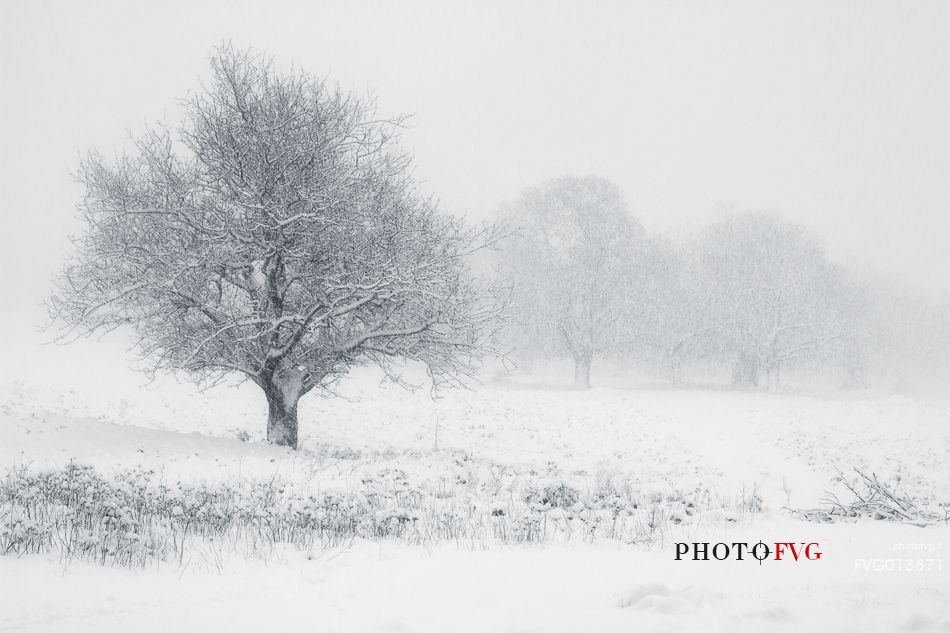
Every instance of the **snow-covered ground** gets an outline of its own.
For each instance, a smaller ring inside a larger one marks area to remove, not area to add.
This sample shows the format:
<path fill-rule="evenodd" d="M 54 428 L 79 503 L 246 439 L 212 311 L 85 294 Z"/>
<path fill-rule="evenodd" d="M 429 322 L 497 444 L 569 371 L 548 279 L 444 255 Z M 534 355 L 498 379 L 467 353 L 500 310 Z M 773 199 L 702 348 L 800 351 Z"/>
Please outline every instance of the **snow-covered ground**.
<path fill-rule="evenodd" d="M 922 528 L 879 521 L 826 524 L 802 522 L 783 508 L 818 507 L 837 473 L 859 467 L 939 506 L 950 502 L 950 401 L 868 393 L 774 394 L 702 390 L 666 391 L 613 386 L 580 393 L 541 379 L 490 383 L 475 392 L 450 392 L 439 400 L 383 384 L 366 372 L 341 383 L 337 399 L 308 398 L 301 405 L 301 451 L 294 452 L 261 444 L 265 404 L 254 386 L 217 388 L 201 395 L 188 386 L 165 384 L 151 390 L 83 385 L 65 390 L 12 381 L 0 387 L 0 465 L 44 469 L 77 460 L 106 474 L 137 466 L 158 470 L 167 481 L 207 482 L 278 477 L 301 487 L 348 490 L 378 472 L 397 469 L 413 481 L 455 484 L 499 472 L 512 481 L 549 477 L 585 490 L 613 477 L 644 490 L 706 490 L 722 502 L 723 511 L 668 526 L 651 545 L 579 538 L 533 545 L 445 542 L 421 547 L 391 540 L 362 541 L 321 551 L 283 548 L 268 560 L 207 556 L 138 570 L 61 562 L 55 554 L 0 557 L 0 629 L 15 631 L 259 630 L 295 626 L 314 631 L 929 631 L 950 630 L 950 526 Z M 819 541 L 823 558 L 812 561 L 674 561 L 674 541 Z M 921 569 L 907 570 L 907 559 L 936 561 Z M 754 497 L 760 512 L 741 512 Z"/>

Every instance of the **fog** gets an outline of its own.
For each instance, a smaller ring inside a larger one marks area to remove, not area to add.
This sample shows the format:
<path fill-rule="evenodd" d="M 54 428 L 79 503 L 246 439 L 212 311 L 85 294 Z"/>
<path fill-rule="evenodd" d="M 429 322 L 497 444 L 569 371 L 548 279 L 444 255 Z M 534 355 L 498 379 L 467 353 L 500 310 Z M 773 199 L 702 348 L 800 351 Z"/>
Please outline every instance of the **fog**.
<path fill-rule="evenodd" d="M 178 100 L 198 87 L 213 46 L 225 40 L 268 52 L 280 66 L 294 65 L 354 90 L 376 93 L 382 113 L 413 115 L 403 143 L 415 156 L 415 174 L 446 210 L 477 220 L 487 219 L 525 187 L 566 174 L 603 176 L 622 188 L 630 210 L 648 232 L 675 235 L 698 229 L 730 212 L 772 211 L 822 236 L 834 261 L 890 274 L 939 294 L 949 289 L 950 125 L 950 39 L 950 5 L 934 2 L 795 3 L 598 3 L 392 3 L 106 3 L 5 3 L 0 10 L 0 137 L 4 141 L 0 161 L 5 205 L 0 233 L 5 370 L 14 372 L 51 363 L 80 366 L 93 353 L 121 360 L 121 341 L 63 349 L 38 348 L 50 279 L 69 251 L 68 235 L 80 228 L 73 211 L 81 190 L 71 177 L 82 154 L 94 147 L 109 156 L 152 120 L 179 121 Z"/>

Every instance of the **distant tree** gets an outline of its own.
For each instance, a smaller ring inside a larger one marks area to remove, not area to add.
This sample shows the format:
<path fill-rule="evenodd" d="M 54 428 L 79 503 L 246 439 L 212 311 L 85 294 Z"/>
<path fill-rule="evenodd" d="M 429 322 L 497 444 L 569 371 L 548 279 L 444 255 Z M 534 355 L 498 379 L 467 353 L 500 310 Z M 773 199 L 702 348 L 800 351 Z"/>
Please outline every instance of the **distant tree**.
<path fill-rule="evenodd" d="M 861 346 L 866 364 L 884 384 L 902 391 L 914 391 L 920 388 L 944 387 L 950 378 L 950 293 L 940 294 L 898 278 L 873 274 L 865 282 L 864 303 L 867 307 L 856 321 L 861 336 L 855 342 Z"/>
<path fill-rule="evenodd" d="M 260 56 L 223 47 L 211 57 L 211 80 L 185 103 L 184 122 L 176 135 L 164 128 L 153 129 L 135 142 L 136 152 L 109 162 L 93 152 L 82 163 L 77 175 L 86 192 L 79 208 L 87 229 L 75 242 L 76 254 L 59 278 L 50 303 L 52 316 L 65 322 L 64 339 L 130 325 L 147 371 L 184 370 L 203 384 L 233 373 L 243 375 L 261 387 L 269 405 L 267 439 L 276 444 L 297 447 L 297 401 L 311 390 L 322 389 L 357 363 L 372 361 L 388 372 L 399 358 L 424 363 L 435 385 L 457 384 L 474 372 L 500 316 L 497 295 L 472 277 L 465 258 L 486 236 L 439 212 L 432 201 L 419 196 L 409 175 L 410 159 L 396 146 L 397 121 L 378 120 L 372 102 L 341 92 L 302 72 L 278 73 Z"/>
<path fill-rule="evenodd" d="M 671 384 L 678 387 L 682 382 L 682 366 L 686 357 L 699 353 L 715 330 L 711 287 L 705 282 L 692 244 L 681 245 L 662 238 L 652 238 L 648 243 L 642 259 L 647 281 L 644 287 L 647 300 L 640 303 L 641 320 L 645 325 L 642 339 L 655 351 Z"/>
<path fill-rule="evenodd" d="M 574 385 L 579 388 L 589 388 L 591 364 L 595 355 L 621 343 L 630 325 L 634 298 L 635 252 L 642 238 L 642 229 L 629 214 L 620 190 L 606 179 L 563 177 L 524 191 L 516 202 L 502 209 L 502 219 L 517 232 L 506 239 L 500 252 L 504 275 L 513 281 L 513 306 L 516 316 L 519 346 L 543 354 L 569 353 L 574 360 Z"/>
<path fill-rule="evenodd" d="M 867 387 L 868 375 L 874 357 L 878 356 L 888 336 L 885 331 L 880 304 L 876 299 L 871 287 L 866 281 L 857 279 L 851 274 L 846 274 L 842 279 L 837 290 L 833 308 L 838 322 L 836 327 L 841 334 L 833 343 L 821 351 L 822 362 L 841 371 L 841 387 L 848 389 Z"/>
<path fill-rule="evenodd" d="M 715 299 L 711 307 L 723 352 L 734 359 L 734 382 L 757 385 L 763 372 L 771 388 L 779 385 L 782 365 L 817 352 L 841 336 L 840 324 L 836 318 L 835 305 L 840 280 L 839 271 L 828 261 L 822 243 L 804 228 L 769 214 L 746 214 L 728 217 L 709 227 L 701 238 L 701 267 Z"/>

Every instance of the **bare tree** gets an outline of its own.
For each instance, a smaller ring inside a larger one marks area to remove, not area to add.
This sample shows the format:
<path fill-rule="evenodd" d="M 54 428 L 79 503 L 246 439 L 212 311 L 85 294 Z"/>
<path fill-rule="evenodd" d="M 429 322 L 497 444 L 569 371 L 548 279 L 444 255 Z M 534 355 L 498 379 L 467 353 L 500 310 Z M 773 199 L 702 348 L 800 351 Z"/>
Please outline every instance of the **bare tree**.
<path fill-rule="evenodd" d="M 692 243 L 680 245 L 665 239 L 655 237 L 650 240 L 642 258 L 648 281 L 644 301 L 640 302 L 645 328 L 643 340 L 659 359 L 672 386 L 679 386 L 682 382 L 682 366 L 685 359 L 702 348 L 715 331 L 712 290 L 705 282 Z"/>
<path fill-rule="evenodd" d="M 828 365 L 841 371 L 841 386 L 847 389 L 862 388 L 868 385 L 868 373 L 871 368 L 872 359 L 879 355 L 885 341 L 888 337 L 883 326 L 882 311 L 883 306 L 876 300 L 873 287 L 850 272 L 844 278 L 833 301 L 841 336 L 825 349 L 821 350 L 822 360 Z"/>
<path fill-rule="evenodd" d="M 65 322 L 63 339 L 131 326 L 147 371 L 185 370 L 204 385 L 236 371 L 261 386 L 269 406 L 267 439 L 275 444 L 297 447 L 297 403 L 304 394 L 326 386 L 356 363 L 374 361 L 390 373 L 396 359 L 424 362 L 435 386 L 459 383 L 474 372 L 500 314 L 496 294 L 471 276 L 465 258 L 486 236 L 441 213 L 431 200 L 420 198 L 408 173 L 409 159 L 395 144 L 399 121 L 377 119 L 373 102 L 337 90 L 303 72 L 278 73 L 263 57 L 224 46 L 212 56 L 210 82 L 184 102 L 184 122 L 176 134 L 159 126 L 135 142 L 136 152 L 109 162 L 93 152 L 82 162 L 78 176 L 86 191 L 79 208 L 87 228 L 76 241 L 77 253 L 60 276 L 50 302 L 52 316 Z"/>
<path fill-rule="evenodd" d="M 939 295 L 897 277 L 865 272 L 858 301 L 853 299 L 844 314 L 854 335 L 850 343 L 860 351 L 861 370 L 873 373 L 878 381 L 901 391 L 912 391 L 946 385 L 950 371 L 950 294 Z"/>
<path fill-rule="evenodd" d="M 579 388 L 589 388 L 591 363 L 595 354 L 617 344 L 622 337 L 631 314 L 634 251 L 643 231 L 629 214 L 620 191 L 615 185 L 601 178 L 563 177 L 524 191 L 516 202 L 502 210 L 502 217 L 509 225 L 517 228 L 517 234 L 508 238 L 502 250 L 502 265 L 506 275 L 514 282 L 514 307 L 516 311 L 521 345 L 539 353 L 558 353 L 566 350 L 574 360 L 574 385 Z"/>
<path fill-rule="evenodd" d="M 817 352 L 841 336 L 835 306 L 840 279 L 839 272 L 826 258 L 823 246 L 818 239 L 802 227 L 768 214 L 745 214 L 726 218 L 710 227 L 702 237 L 702 267 L 706 275 L 704 282 L 713 288 L 716 325 L 724 352 L 734 357 L 734 382 L 757 384 L 763 371 L 771 388 L 779 385 L 781 367 L 787 362 Z"/>

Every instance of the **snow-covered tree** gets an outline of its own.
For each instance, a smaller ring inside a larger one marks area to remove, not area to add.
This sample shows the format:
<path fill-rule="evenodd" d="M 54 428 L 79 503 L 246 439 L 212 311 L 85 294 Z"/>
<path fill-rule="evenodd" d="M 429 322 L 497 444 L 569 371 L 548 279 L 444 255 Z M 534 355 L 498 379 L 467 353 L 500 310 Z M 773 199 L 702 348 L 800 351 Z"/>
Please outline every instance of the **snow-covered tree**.
<path fill-rule="evenodd" d="M 699 353 L 715 331 L 712 289 L 705 281 L 692 243 L 678 244 L 660 237 L 653 237 L 647 244 L 642 260 L 648 282 L 644 289 L 645 301 L 641 302 L 642 321 L 645 326 L 642 338 L 663 367 L 670 383 L 677 387 L 682 382 L 682 365 L 686 359 Z"/>
<path fill-rule="evenodd" d="M 724 353 L 734 360 L 734 381 L 756 384 L 763 371 L 770 386 L 778 386 L 782 364 L 820 350 L 841 336 L 835 305 L 840 279 L 839 271 L 828 261 L 822 243 L 804 228 L 770 214 L 756 213 L 728 217 L 708 227 L 701 239 L 701 266 L 705 276 L 702 282 L 712 289 L 714 299 L 712 310 Z"/>
<path fill-rule="evenodd" d="M 589 388 L 591 363 L 594 355 L 622 343 L 629 328 L 635 299 L 636 251 L 642 239 L 642 228 L 629 214 L 620 190 L 606 179 L 563 177 L 524 191 L 516 202 L 502 209 L 502 220 L 517 231 L 503 243 L 500 256 L 504 275 L 513 281 L 513 307 L 516 313 L 518 346 L 540 354 L 569 353 L 574 362 L 574 384 L 580 388 Z"/>
<path fill-rule="evenodd" d="M 225 46 L 212 55 L 210 80 L 184 103 L 184 121 L 178 130 L 152 129 L 135 142 L 135 152 L 110 161 L 92 152 L 77 172 L 85 191 L 79 210 L 87 228 L 76 240 L 76 253 L 59 278 L 50 303 L 53 316 L 65 323 L 63 337 L 104 332 L 129 324 L 147 371 L 184 370 L 203 383 L 237 371 L 261 387 L 269 405 L 267 440 L 282 445 L 297 446 L 297 401 L 311 390 L 323 388 L 355 364 L 373 360 L 389 372 L 396 359 L 424 362 L 435 386 L 458 383 L 474 372 L 500 314 L 495 294 L 471 275 L 465 259 L 485 236 L 440 213 L 432 201 L 419 196 L 409 175 L 409 158 L 396 144 L 397 121 L 379 120 L 370 101 L 340 91 L 302 72 L 278 73 L 265 58 Z"/>
<path fill-rule="evenodd" d="M 861 369 L 875 376 L 878 382 L 902 390 L 912 390 L 946 384 L 950 375 L 950 294 L 936 295 L 931 290 L 917 286 L 899 278 L 878 274 L 866 274 L 862 286 L 863 295 L 861 303 L 855 303 L 849 313 L 850 331 L 855 331 L 850 353 L 860 353 Z"/>

